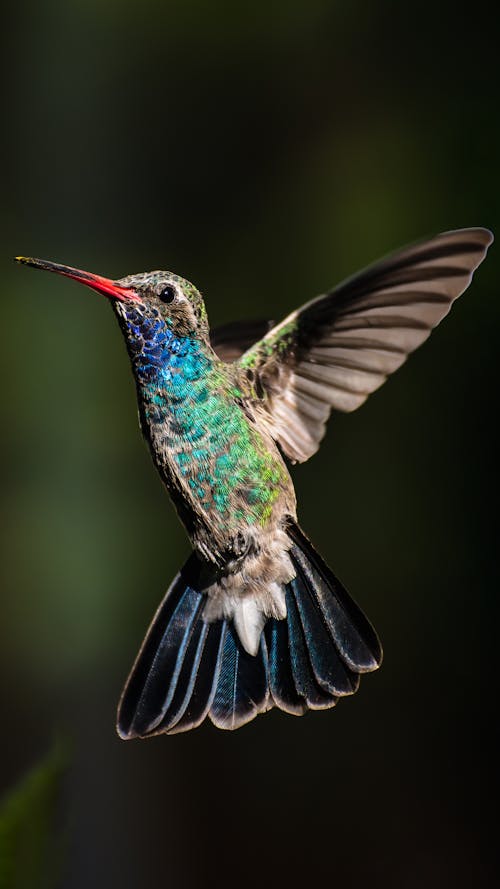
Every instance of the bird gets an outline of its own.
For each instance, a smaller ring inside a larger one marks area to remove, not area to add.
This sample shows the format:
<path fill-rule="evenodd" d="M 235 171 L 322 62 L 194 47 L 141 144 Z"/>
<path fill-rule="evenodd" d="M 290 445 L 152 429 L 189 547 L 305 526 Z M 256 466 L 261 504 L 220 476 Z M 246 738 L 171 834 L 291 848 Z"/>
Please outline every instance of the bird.
<path fill-rule="evenodd" d="M 318 450 L 331 412 L 353 412 L 422 344 L 468 286 L 494 237 L 487 228 L 468 228 L 441 233 L 391 254 L 294 311 L 278 324 L 265 321 L 236 322 L 211 331 L 202 294 L 191 282 L 167 270 L 132 274 L 116 280 L 32 257 L 16 257 L 17 262 L 73 279 L 108 297 L 124 338 L 137 390 L 140 424 L 154 463 L 192 543 L 192 553 L 173 580 L 154 617 L 127 680 L 118 706 L 117 733 L 123 740 L 189 731 L 208 719 L 219 729 L 235 730 L 274 707 L 294 716 L 329 708 L 357 690 L 362 675 L 376 670 L 382 662 L 382 647 L 375 630 L 300 527 L 289 464 L 305 462 Z"/>

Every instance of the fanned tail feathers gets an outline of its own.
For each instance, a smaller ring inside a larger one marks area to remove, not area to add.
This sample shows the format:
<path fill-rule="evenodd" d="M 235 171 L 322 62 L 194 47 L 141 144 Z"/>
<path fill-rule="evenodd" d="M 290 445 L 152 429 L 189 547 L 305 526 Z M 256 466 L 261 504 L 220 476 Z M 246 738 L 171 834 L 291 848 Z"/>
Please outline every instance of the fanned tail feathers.
<path fill-rule="evenodd" d="M 267 619 L 257 654 L 253 656 L 244 650 L 232 621 L 221 619 L 208 623 L 202 618 L 206 596 L 200 590 L 201 565 L 193 554 L 174 580 L 154 618 L 125 687 L 119 707 L 117 729 L 122 738 L 143 737 L 161 733 L 173 734 L 196 728 L 208 716 L 216 727 L 233 730 L 243 725 L 260 713 L 275 707 L 294 715 L 302 715 L 308 710 L 332 708 L 339 698 L 354 693 L 359 685 L 360 674 L 374 670 L 381 664 L 382 652 L 377 635 L 368 621 L 298 527 L 292 523 L 286 528 L 293 543 L 289 553 L 297 575 L 286 587 L 287 619 Z"/>

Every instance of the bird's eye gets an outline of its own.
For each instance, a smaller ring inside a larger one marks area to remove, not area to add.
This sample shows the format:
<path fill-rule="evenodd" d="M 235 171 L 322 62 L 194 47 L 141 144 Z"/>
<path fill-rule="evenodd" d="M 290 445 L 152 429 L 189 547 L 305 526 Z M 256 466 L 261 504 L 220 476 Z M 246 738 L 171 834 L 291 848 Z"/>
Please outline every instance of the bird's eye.
<path fill-rule="evenodd" d="M 169 303 L 173 302 L 176 297 L 177 293 L 176 292 L 176 288 L 172 285 L 166 285 L 162 290 L 159 295 L 159 299 L 164 303 Z"/>

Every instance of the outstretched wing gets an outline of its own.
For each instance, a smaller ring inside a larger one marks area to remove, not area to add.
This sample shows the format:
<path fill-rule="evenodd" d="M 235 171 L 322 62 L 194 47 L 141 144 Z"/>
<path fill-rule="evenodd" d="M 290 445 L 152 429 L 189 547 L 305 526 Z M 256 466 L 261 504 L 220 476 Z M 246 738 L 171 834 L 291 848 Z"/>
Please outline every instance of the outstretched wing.
<path fill-rule="evenodd" d="M 448 312 L 454 300 L 464 292 L 493 239 L 492 233 L 482 227 L 447 232 L 393 254 L 343 282 L 332 291 L 315 299 L 291 314 L 256 343 L 240 358 L 240 366 L 255 377 L 256 389 L 263 396 L 252 406 L 289 459 L 302 462 L 315 453 L 324 434 L 326 422 L 332 409 L 347 412 L 355 410 L 386 380 L 427 337 Z"/>

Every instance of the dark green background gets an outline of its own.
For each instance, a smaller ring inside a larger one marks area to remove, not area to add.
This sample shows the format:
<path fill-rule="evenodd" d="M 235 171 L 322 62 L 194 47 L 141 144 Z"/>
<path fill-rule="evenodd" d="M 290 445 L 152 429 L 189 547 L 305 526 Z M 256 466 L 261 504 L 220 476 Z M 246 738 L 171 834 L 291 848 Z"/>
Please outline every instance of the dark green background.
<path fill-rule="evenodd" d="M 139 433 L 133 383 L 118 328 L 104 299 L 71 283 L 13 266 L 9 256 L 24 252 L 116 277 L 145 269 L 169 268 L 194 281 L 204 291 L 212 324 L 238 317 L 280 316 L 389 250 L 439 230 L 481 224 L 500 231 L 498 27 L 482 3 L 462 13 L 454 2 L 273 2 L 260 4 L 147 0 L 24 0 L 12 5 L 5 21 L 1 212 L 3 549 L 0 639 L 0 788 L 9 788 L 46 751 L 55 730 L 72 739 L 71 764 L 60 803 L 67 837 L 63 887 L 147 887 L 367 886 L 400 889 L 491 886 L 494 838 L 490 799 L 496 761 L 498 609 L 494 420 L 498 382 L 499 265 L 495 245 L 470 289 L 428 343 L 357 414 L 334 417 L 319 455 L 294 471 L 301 523 L 376 625 L 385 646 L 384 667 L 337 709 L 296 720 L 274 712 L 232 735 L 206 725 L 192 734 L 123 744 L 113 733 L 118 694 L 147 624 L 169 580 L 188 552 L 188 543 L 153 469 Z"/>

